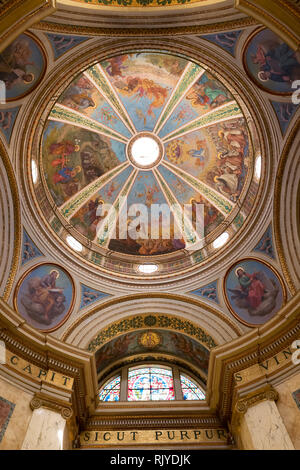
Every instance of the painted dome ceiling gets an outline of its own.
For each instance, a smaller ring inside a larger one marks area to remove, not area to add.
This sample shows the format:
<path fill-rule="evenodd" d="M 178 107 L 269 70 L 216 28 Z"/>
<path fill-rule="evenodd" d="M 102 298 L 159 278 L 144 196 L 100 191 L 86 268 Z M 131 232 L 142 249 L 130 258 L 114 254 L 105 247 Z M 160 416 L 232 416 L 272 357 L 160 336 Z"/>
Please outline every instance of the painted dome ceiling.
<path fill-rule="evenodd" d="M 52 108 L 45 124 L 41 146 L 40 167 L 44 189 L 51 207 L 55 206 L 57 222 L 85 247 L 82 254 L 90 261 L 109 254 L 124 259 L 152 259 L 181 255 L 187 259 L 185 266 L 206 259 L 215 251 L 213 243 L 226 229 L 230 238 L 241 228 L 251 210 L 259 184 L 253 177 L 253 151 L 245 117 L 245 109 L 234 99 L 235 92 L 210 70 L 185 58 L 157 52 L 139 52 L 112 57 L 92 66 L 76 77 L 61 94 Z M 151 212 L 154 205 L 170 209 L 169 217 Z M 180 230 L 185 205 L 189 205 L 189 216 L 182 233 Z M 198 214 L 202 214 L 203 225 L 196 224 Z M 144 208 L 148 217 L 141 218 Z"/>

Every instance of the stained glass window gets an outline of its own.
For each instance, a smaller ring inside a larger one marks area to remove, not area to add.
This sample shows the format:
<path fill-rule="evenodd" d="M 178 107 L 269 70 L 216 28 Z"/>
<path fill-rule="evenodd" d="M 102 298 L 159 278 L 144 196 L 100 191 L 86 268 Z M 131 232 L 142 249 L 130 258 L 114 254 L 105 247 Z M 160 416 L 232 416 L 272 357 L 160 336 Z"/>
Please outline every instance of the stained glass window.
<path fill-rule="evenodd" d="M 122 377 L 118 376 L 108 382 L 100 389 L 99 393 L 99 397 L 100 401 L 119 401 L 120 399 L 120 388 L 121 378 Z"/>
<path fill-rule="evenodd" d="M 206 399 L 204 394 L 196 384 L 190 379 L 186 376 L 182 374 L 180 374 L 181 384 L 183 395 L 184 400 L 202 400 Z"/>
<path fill-rule="evenodd" d="M 137 401 L 141 400 L 145 401 L 154 400 L 174 400 L 175 398 L 172 370 L 167 368 L 155 367 L 142 367 L 140 368 L 131 368 L 128 372 L 128 401 Z"/>

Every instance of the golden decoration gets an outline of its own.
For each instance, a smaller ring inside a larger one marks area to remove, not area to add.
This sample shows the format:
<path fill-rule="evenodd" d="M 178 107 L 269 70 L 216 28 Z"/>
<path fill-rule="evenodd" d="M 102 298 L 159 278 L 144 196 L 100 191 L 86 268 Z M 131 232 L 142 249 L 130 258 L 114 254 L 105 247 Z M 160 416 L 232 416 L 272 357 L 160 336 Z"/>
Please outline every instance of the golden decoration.
<path fill-rule="evenodd" d="M 139 336 L 138 341 L 140 345 L 146 348 L 150 348 L 151 349 L 156 347 L 160 344 L 161 344 L 162 339 L 161 335 L 153 331 L 150 330 L 144 333 L 143 333 Z"/>

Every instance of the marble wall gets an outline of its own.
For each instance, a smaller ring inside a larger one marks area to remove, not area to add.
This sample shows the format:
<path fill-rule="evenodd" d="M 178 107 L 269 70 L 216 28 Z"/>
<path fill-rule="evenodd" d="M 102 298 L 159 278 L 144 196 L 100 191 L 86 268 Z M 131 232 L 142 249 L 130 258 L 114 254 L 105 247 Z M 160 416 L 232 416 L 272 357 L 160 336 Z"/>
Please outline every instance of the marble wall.
<path fill-rule="evenodd" d="M 279 385 L 275 387 L 279 395 L 279 399 L 276 403 L 280 414 L 287 430 L 296 450 L 300 450 L 300 411 L 292 394 L 296 391 L 300 389 L 300 374 L 298 373 L 284 382 Z"/>
<path fill-rule="evenodd" d="M 8 449 L 10 450 L 21 449 L 32 414 L 30 407 L 30 402 L 33 396 L 8 382 L 0 377 L 0 450 Z"/>

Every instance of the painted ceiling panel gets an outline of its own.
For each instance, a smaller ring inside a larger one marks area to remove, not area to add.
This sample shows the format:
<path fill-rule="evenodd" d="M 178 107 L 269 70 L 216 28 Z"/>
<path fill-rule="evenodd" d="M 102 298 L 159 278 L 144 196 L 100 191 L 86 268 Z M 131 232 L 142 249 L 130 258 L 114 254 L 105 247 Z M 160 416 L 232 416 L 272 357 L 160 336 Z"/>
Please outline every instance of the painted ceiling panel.
<path fill-rule="evenodd" d="M 246 191 L 251 181 L 252 156 L 246 123 L 241 110 L 224 83 L 217 79 L 203 66 L 183 58 L 162 52 L 143 51 L 109 58 L 77 75 L 64 91 L 50 112 L 42 140 L 41 167 L 48 196 L 53 199 L 68 224 L 87 239 L 97 246 L 118 253 L 137 256 L 152 256 L 168 254 L 195 246 L 201 237 L 195 224 L 199 206 L 203 206 L 203 238 L 215 232 L 236 207 L 242 191 Z M 190 219 L 181 231 L 185 204 L 190 204 Z M 151 212 L 156 205 L 167 207 L 169 211 L 152 217 Z M 141 221 L 141 210 L 133 210 L 136 204 L 142 205 L 147 214 Z"/>

